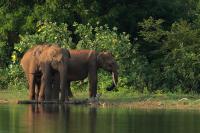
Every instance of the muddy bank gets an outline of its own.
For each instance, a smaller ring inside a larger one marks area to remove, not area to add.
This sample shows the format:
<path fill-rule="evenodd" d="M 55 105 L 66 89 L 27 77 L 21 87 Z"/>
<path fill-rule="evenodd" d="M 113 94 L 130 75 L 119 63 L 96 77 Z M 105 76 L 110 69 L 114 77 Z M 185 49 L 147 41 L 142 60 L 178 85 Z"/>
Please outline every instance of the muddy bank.
<path fill-rule="evenodd" d="M 196 110 L 200 110 L 200 104 L 188 103 L 184 102 L 170 101 L 172 102 L 158 101 L 142 101 L 138 102 L 138 101 L 136 102 L 115 102 L 117 103 L 113 102 L 104 102 L 100 105 L 103 107 L 114 107 L 125 108 L 142 109 L 184 109 L 191 110 L 195 109 Z"/>
<path fill-rule="evenodd" d="M 175 100 L 152 100 L 134 101 L 121 101 L 112 99 L 111 101 L 102 99 L 97 102 L 86 102 L 85 100 L 76 100 L 68 102 L 65 102 L 65 104 L 73 104 L 77 105 L 77 102 L 78 101 L 79 104 L 78 105 L 85 105 L 89 106 L 104 107 L 102 108 L 109 107 L 107 108 L 114 107 L 124 108 L 141 109 L 177 109 L 194 110 L 200 110 L 200 99 L 192 100 L 190 100 L 186 98 L 181 98 L 183 99 Z M 0 100 L 0 104 L 17 104 L 20 102 L 17 100 Z M 46 102 L 47 104 L 51 103 L 55 104 L 54 102 Z M 33 103 L 28 103 L 28 104 L 32 104 Z M 61 103 L 56 103 L 56 104 L 60 104 Z M 80 102 L 83 101 L 85 102 Z M 27 104 L 27 100 L 26 103 Z"/>

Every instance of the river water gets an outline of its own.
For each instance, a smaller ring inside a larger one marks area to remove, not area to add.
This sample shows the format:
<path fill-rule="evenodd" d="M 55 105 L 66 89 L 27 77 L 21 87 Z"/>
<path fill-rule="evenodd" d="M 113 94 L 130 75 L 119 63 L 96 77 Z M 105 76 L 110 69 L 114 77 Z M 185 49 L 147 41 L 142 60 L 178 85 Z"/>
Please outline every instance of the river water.
<path fill-rule="evenodd" d="M 0 133 L 195 133 L 200 132 L 200 111 L 168 110 L 141 110 L 135 109 L 113 108 L 98 108 L 87 106 L 78 106 L 38 105 L 18 105 L 0 104 Z"/>

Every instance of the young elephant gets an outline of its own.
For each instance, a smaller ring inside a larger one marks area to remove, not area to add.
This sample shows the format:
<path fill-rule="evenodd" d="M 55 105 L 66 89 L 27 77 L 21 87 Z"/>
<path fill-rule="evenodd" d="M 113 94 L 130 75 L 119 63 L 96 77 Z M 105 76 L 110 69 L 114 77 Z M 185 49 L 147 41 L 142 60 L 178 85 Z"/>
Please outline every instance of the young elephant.
<path fill-rule="evenodd" d="M 70 87 L 70 83 L 71 81 L 75 81 L 82 80 L 88 77 L 89 81 L 89 96 L 92 98 L 96 97 L 97 91 L 97 70 L 100 68 L 104 69 L 104 70 L 109 72 L 112 73 L 113 81 L 113 82 L 112 86 L 107 88 L 108 92 L 109 91 L 116 87 L 116 85 L 118 81 L 118 67 L 117 63 L 111 53 L 107 52 L 97 52 L 93 50 L 70 50 L 70 56 L 68 70 L 68 77 L 66 82 L 69 82 L 67 83 L 68 87 L 68 92 L 69 96 L 72 96 L 72 93 Z M 59 81 L 58 76 L 53 79 L 56 80 L 54 84 Z M 58 96 L 58 92 L 53 94 L 57 94 L 55 97 L 59 97 Z"/>
<path fill-rule="evenodd" d="M 36 94 L 35 96 L 35 91 L 38 91 L 40 87 L 40 83 L 41 73 L 39 66 L 39 64 L 38 59 L 37 61 L 34 55 L 33 57 L 33 52 L 35 47 L 33 47 L 27 51 L 23 56 L 20 62 L 20 66 L 21 65 L 23 70 L 24 70 L 25 75 L 28 82 L 29 90 L 29 99 L 31 100 L 35 100 L 37 96 Z"/>
<path fill-rule="evenodd" d="M 42 44 L 44 45 L 38 45 L 30 49 L 26 52 L 21 60 L 21 65 L 26 75 L 28 81 L 29 87 L 29 98 L 32 100 L 37 99 L 35 100 L 43 101 L 45 97 L 45 100 L 49 100 L 51 95 L 50 92 L 52 88 L 52 86 L 51 82 L 53 75 L 53 73 L 59 73 L 59 78 L 61 79 L 59 83 L 59 89 L 61 89 L 61 101 L 65 101 L 65 93 L 67 94 L 65 91 L 65 87 L 68 86 L 64 81 L 67 77 L 68 62 L 70 55 L 68 51 L 63 49 L 56 45 L 48 45 Z M 66 99 L 68 98 L 67 96 Z"/>

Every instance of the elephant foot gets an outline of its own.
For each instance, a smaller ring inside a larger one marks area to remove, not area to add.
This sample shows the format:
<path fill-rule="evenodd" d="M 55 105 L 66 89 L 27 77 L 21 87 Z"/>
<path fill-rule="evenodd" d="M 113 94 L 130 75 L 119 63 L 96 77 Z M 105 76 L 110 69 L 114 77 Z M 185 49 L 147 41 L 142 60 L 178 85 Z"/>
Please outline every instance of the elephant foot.
<path fill-rule="evenodd" d="M 65 99 L 66 102 L 70 102 L 75 100 L 74 99 L 73 97 L 69 97 Z"/>
<path fill-rule="evenodd" d="M 36 101 L 40 102 L 44 101 L 44 97 L 43 96 L 39 96 L 38 100 Z"/>
<path fill-rule="evenodd" d="M 35 95 L 31 94 L 29 96 L 30 101 L 31 100 L 35 100 Z"/>
<path fill-rule="evenodd" d="M 70 101 L 70 98 L 65 98 L 65 101 Z"/>

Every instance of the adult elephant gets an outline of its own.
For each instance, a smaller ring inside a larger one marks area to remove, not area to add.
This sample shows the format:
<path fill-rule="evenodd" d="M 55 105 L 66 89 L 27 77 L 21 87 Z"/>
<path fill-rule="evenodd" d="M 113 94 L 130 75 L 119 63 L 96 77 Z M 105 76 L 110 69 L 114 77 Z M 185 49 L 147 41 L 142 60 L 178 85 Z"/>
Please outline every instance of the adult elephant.
<path fill-rule="evenodd" d="M 51 99 L 51 94 L 50 94 L 52 87 L 52 83 L 51 83 L 54 72 L 59 74 L 59 78 L 61 79 L 59 83 L 59 88 L 57 88 L 61 90 L 61 101 L 65 101 L 65 98 L 68 99 L 68 96 L 65 97 L 65 93 L 68 95 L 64 88 L 68 86 L 67 83 L 63 80 L 67 79 L 67 75 L 68 71 L 67 72 L 68 67 L 68 63 L 70 55 L 68 51 L 63 49 L 56 45 L 50 45 L 44 44 L 42 45 L 38 45 L 30 49 L 26 52 L 21 60 L 21 65 L 26 75 L 28 81 L 29 87 L 29 98 L 32 100 L 37 99 L 35 100 L 43 101 L 44 99 L 47 100 Z"/>
<path fill-rule="evenodd" d="M 108 87 L 107 90 L 110 91 L 116 87 L 118 80 L 118 66 L 113 56 L 110 52 L 98 52 L 94 50 L 69 50 L 71 56 L 69 60 L 68 73 L 67 83 L 68 87 L 68 94 L 69 96 L 73 96 L 70 88 L 70 83 L 71 81 L 75 81 L 82 80 L 88 77 L 89 83 L 89 96 L 92 98 L 96 97 L 97 91 L 97 81 L 98 83 L 97 76 L 97 70 L 100 68 L 104 69 L 104 70 L 109 72 L 112 74 L 113 80 L 112 86 Z M 54 80 L 55 80 L 55 83 L 54 84 L 59 81 L 58 76 L 56 76 Z M 58 96 L 58 95 L 59 94 L 54 92 L 54 94 L 58 94 L 55 96 L 56 99 Z"/>

